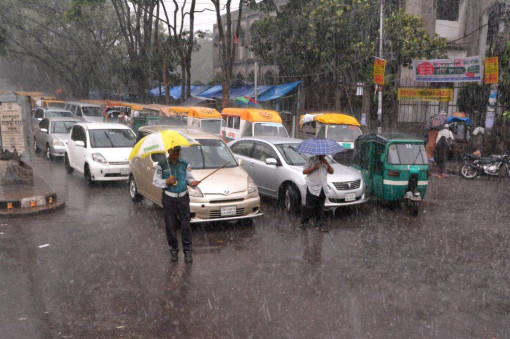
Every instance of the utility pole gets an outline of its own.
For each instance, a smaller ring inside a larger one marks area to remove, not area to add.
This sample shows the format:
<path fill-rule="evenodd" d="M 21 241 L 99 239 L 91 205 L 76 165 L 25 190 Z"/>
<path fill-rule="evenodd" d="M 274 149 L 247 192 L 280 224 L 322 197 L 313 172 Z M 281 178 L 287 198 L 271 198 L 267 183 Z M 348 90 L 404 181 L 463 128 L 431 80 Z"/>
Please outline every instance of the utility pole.
<path fill-rule="evenodd" d="M 258 71 L 258 63 L 259 62 L 255 61 L 254 78 L 254 97 L 256 101 L 258 98 L 258 90 L 257 85 L 258 75 L 257 77 Z"/>
<path fill-rule="evenodd" d="M 379 45 L 379 58 L 383 59 L 383 36 L 384 6 L 384 0 L 380 0 L 380 24 Z M 379 85 L 378 86 L 378 91 L 379 89 L 378 98 L 378 108 L 377 112 L 378 120 L 378 132 L 379 132 L 381 128 L 382 116 L 382 107 L 383 91 L 383 87 Z"/>

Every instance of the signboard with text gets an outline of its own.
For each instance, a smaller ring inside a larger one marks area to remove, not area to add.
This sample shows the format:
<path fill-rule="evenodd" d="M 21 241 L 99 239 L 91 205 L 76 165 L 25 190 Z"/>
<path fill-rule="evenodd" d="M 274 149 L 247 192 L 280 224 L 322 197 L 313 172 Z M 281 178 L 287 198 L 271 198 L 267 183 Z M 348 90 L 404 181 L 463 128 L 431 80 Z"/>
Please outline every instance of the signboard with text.
<path fill-rule="evenodd" d="M 453 89 L 449 89 L 447 88 L 443 89 L 421 88 L 398 88 L 398 101 L 434 101 L 447 102 L 452 101 L 453 95 Z"/>
<path fill-rule="evenodd" d="M 0 128 L 2 149 L 12 151 L 15 149 L 20 154 L 24 153 L 25 148 L 22 117 L 22 107 L 14 102 L 5 102 L 0 105 Z"/>
<path fill-rule="evenodd" d="M 383 86 L 385 82 L 385 69 L 387 61 L 383 59 L 377 58 L 375 59 L 374 60 L 374 71 L 373 69 L 374 77 L 374 84 L 380 85 Z"/>
<path fill-rule="evenodd" d="M 498 75 L 499 77 L 498 66 L 499 62 L 498 61 L 498 57 L 493 57 L 489 58 L 485 58 L 485 72 L 484 83 L 487 84 L 494 84 L 498 83 Z"/>
<path fill-rule="evenodd" d="M 474 57 L 470 57 L 454 59 L 417 60 L 413 60 L 413 70 L 415 81 L 420 82 L 477 82 L 482 80 L 482 69 L 479 55 Z"/>

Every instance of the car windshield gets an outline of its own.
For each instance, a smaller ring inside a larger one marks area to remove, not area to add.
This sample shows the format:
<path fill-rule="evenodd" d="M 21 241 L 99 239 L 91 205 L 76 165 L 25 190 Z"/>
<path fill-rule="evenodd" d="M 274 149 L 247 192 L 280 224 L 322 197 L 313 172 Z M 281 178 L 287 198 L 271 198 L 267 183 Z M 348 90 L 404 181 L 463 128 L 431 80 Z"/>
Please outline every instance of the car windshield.
<path fill-rule="evenodd" d="M 279 144 L 275 145 L 284 159 L 287 164 L 297 166 L 303 166 L 307 160 L 308 156 L 299 153 L 295 151 L 296 147 L 300 144 L 297 143 L 293 143 L 295 144 Z"/>
<path fill-rule="evenodd" d="M 327 130 L 327 137 L 336 141 L 343 142 L 353 142 L 356 138 L 362 134 L 360 128 L 356 126 L 348 125 L 328 125 Z"/>
<path fill-rule="evenodd" d="M 77 122 L 75 121 L 56 121 L 52 123 L 52 128 L 51 133 L 57 133 L 66 134 L 70 132 L 72 128 L 72 126 Z"/>
<path fill-rule="evenodd" d="M 280 123 L 255 123 L 254 126 L 254 136 L 278 136 L 287 137 L 289 136 L 284 126 Z"/>
<path fill-rule="evenodd" d="M 202 120 L 201 123 L 201 129 L 205 131 L 206 132 L 217 135 L 220 134 L 221 126 L 221 121 L 223 121 L 219 119 L 217 120 L 213 119 L 210 119 L 206 120 Z"/>
<path fill-rule="evenodd" d="M 133 147 L 135 143 L 136 137 L 132 131 L 128 129 L 95 129 L 90 131 L 90 143 L 92 148 L 114 148 L 129 147 Z"/>
<path fill-rule="evenodd" d="M 48 111 L 46 112 L 46 116 L 47 118 L 56 117 L 73 117 L 73 115 L 71 112 L 67 111 Z"/>
<path fill-rule="evenodd" d="M 65 108 L 66 104 L 65 102 L 48 102 L 48 106 L 50 107 L 61 108 Z"/>
<path fill-rule="evenodd" d="M 419 165 L 423 165 L 427 164 L 427 158 L 424 146 L 417 144 L 391 144 L 388 148 L 388 154 L 387 159 L 389 164 Z"/>
<path fill-rule="evenodd" d="M 182 148 L 181 156 L 184 160 L 188 161 L 193 169 L 214 169 L 219 167 L 228 162 L 229 162 L 225 167 L 227 168 L 236 167 L 237 163 L 230 151 L 223 141 L 215 139 L 197 139 L 200 145 Z"/>
<path fill-rule="evenodd" d="M 83 114 L 86 116 L 102 116 L 103 114 L 102 109 L 99 107 L 82 107 Z"/>

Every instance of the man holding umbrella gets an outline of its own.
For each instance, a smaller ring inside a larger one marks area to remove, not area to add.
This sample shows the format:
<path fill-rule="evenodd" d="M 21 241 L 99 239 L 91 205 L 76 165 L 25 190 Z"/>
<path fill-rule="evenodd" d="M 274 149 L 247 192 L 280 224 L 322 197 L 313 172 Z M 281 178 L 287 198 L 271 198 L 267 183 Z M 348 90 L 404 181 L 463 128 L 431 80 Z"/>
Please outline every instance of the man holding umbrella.
<path fill-rule="evenodd" d="M 315 227 L 324 232 L 329 232 L 323 222 L 327 185 L 327 174 L 333 174 L 334 170 L 325 157 L 326 154 L 335 154 L 344 150 L 336 141 L 329 139 L 309 139 L 302 142 L 296 149 L 296 152 L 313 155 L 307 159 L 302 172 L 306 175 L 307 190 L 306 197 L 306 205 L 302 213 L 301 228 L 305 230 L 312 214 L 315 214 Z"/>
<path fill-rule="evenodd" d="M 189 163 L 180 158 L 181 146 L 176 146 L 168 150 L 169 158 L 158 163 L 155 169 L 153 180 L 153 185 L 163 189 L 162 203 L 163 203 L 165 225 L 167 240 L 170 247 L 171 258 L 172 262 L 177 262 L 179 249 L 176 233 L 177 226 L 180 226 L 181 232 L 182 244 L 186 263 L 192 263 L 192 238 L 190 222 L 190 201 L 187 188 L 187 185 L 194 187 L 198 185 L 200 181 L 196 181 L 192 173 Z"/>

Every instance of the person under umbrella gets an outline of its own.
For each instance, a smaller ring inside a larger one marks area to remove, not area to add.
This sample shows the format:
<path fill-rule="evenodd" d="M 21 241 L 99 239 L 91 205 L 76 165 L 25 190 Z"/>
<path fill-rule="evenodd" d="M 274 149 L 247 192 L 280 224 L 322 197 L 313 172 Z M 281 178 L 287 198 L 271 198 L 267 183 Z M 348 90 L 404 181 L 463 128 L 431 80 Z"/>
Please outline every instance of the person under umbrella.
<path fill-rule="evenodd" d="M 344 150 L 336 141 L 329 139 L 308 139 L 297 146 L 296 151 L 300 153 L 312 155 L 305 163 L 302 173 L 306 175 L 305 179 L 307 188 L 306 199 L 306 204 L 302 213 L 301 224 L 301 228 L 305 230 L 312 215 L 315 215 L 315 227 L 324 232 L 329 232 L 323 221 L 324 217 L 324 210 L 327 188 L 327 174 L 333 174 L 334 170 L 325 157 L 325 155 L 334 154 Z"/>

